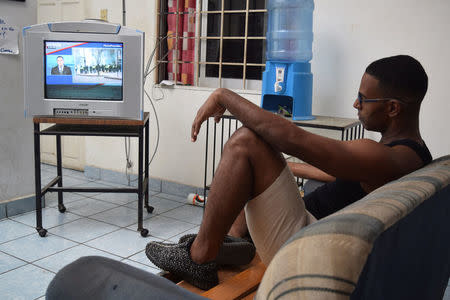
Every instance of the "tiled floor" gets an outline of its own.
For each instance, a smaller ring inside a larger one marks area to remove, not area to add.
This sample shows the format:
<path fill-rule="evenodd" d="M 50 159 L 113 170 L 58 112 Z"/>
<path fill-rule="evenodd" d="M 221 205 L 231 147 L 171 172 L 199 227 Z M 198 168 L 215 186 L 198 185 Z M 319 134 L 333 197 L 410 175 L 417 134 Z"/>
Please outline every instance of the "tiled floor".
<path fill-rule="evenodd" d="M 155 206 L 154 213 L 148 214 L 144 209 L 144 227 L 149 230 L 149 236 L 143 239 L 137 231 L 137 194 L 107 193 L 102 194 L 86 193 L 64 193 L 64 201 L 67 211 L 63 214 L 57 210 L 57 193 L 47 193 L 46 198 L 46 206 L 43 210 L 43 225 L 48 231 L 46 238 L 40 238 L 35 229 L 35 211 L 0 220 L 0 299 L 44 299 L 46 288 L 58 270 L 81 256 L 96 255 L 112 258 L 153 273 L 161 272 L 147 258 L 144 252 L 145 246 L 149 241 L 156 240 L 176 241 L 184 234 L 198 231 L 203 212 L 202 208 L 189 205 L 184 197 L 150 191 L 150 205 Z M 63 174 L 64 186 L 117 186 L 117 184 L 99 181 L 90 181 L 80 172 L 64 169 Z M 55 168 L 48 165 L 42 165 L 42 181 L 44 186 L 56 173 Z"/>
<path fill-rule="evenodd" d="M 143 239 L 137 231 L 137 196 L 133 194 L 120 194 L 64 193 L 64 201 L 67 211 L 63 214 L 57 210 L 57 197 L 55 193 L 46 195 L 46 207 L 43 211 L 43 225 L 48 231 L 47 237 L 41 238 L 35 230 L 35 211 L 0 220 L 0 299 L 44 299 L 45 290 L 57 271 L 64 266 L 82 256 L 97 255 L 112 258 L 153 273 L 161 272 L 145 257 L 144 248 L 148 242 L 154 240 L 178 241 L 180 236 L 198 231 L 203 212 L 202 208 L 188 205 L 184 197 L 161 193 L 151 192 L 150 204 L 156 208 L 152 214 L 147 214 L 144 209 L 144 227 L 149 229 L 150 235 Z M 107 182 L 86 180 L 83 173 L 64 169 L 63 174 L 64 186 L 118 186 Z M 43 185 L 52 179 L 56 172 L 54 167 L 43 164 L 42 175 Z M 444 300 L 450 300 L 450 285 L 445 292 Z"/>

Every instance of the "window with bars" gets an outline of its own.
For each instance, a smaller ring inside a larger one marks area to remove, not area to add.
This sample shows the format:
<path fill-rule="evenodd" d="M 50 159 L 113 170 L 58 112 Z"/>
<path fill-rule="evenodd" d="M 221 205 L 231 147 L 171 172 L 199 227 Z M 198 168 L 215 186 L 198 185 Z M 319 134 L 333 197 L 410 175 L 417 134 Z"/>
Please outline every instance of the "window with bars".
<path fill-rule="evenodd" d="M 265 57 L 267 12 L 265 6 L 265 0 L 160 0 L 158 12 L 159 23 L 158 30 L 158 67 L 157 82 L 164 80 L 172 80 L 177 84 L 216 88 L 223 87 L 241 89 L 259 90 L 261 86 L 262 73 L 265 66 Z"/>

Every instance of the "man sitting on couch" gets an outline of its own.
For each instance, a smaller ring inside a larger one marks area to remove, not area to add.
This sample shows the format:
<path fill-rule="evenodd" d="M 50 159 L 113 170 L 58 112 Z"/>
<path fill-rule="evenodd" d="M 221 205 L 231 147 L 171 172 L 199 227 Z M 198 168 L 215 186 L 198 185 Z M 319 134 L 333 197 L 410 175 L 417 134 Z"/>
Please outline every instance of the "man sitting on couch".
<path fill-rule="evenodd" d="M 365 129 L 382 133 L 379 142 L 368 139 L 341 141 L 327 138 L 307 132 L 286 119 L 264 110 L 229 90 L 221 89 L 214 91 L 198 111 L 192 126 L 192 142 L 196 141 L 202 123 L 209 117 L 215 117 L 217 122 L 226 109 L 244 124 L 229 140 L 226 144 L 210 190 L 203 220 L 198 235 L 182 239 L 180 243 L 172 245 L 152 242 L 147 245 L 146 253 L 150 260 L 161 268 L 170 272 L 203 289 L 209 289 L 218 283 L 216 258 L 225 236 L 240 212 L 244 209 L 249 230 L 261 260 L 267 265 L 286 240 L 303 227 L 360 199 L 373 190 L 391 181 L 420 168 L 431 161 L 431 156 L 419 132 L 419 112 L 421 103 L 427 91 L 428 78 L 421 64 L 411 56 L 401 55 L 380 59 L 370 64 L 363 75 L 357 97 L 353 104 Z M 305 178 L 325 179 L 336 178 L 313 192 L 303 200 L 300 196 L 295 180 L 281 153 L 292 155 L 309 164 L 293 166 L 295 173 Z"/>

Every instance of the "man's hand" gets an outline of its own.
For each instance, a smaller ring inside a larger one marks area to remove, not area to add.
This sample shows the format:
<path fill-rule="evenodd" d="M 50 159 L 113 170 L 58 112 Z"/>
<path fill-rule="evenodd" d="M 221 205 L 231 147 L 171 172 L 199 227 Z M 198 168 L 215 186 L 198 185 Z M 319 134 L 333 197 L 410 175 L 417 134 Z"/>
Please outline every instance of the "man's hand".
<path fill-rule="evenodd" d="M 194 142 L 198 139 L 197 138 L 202 123 L 210 117 L 214 117 L 216 123 L 220 121 L 220 119 L 225 111 L 225 107 L 220 104 L 220 100 L 221 94 L 222 89 L 217 89 L 210 95 L 204 104 L 200 107 L 194 120 L 192 125 L 191 132 L 191 141 Z"/>

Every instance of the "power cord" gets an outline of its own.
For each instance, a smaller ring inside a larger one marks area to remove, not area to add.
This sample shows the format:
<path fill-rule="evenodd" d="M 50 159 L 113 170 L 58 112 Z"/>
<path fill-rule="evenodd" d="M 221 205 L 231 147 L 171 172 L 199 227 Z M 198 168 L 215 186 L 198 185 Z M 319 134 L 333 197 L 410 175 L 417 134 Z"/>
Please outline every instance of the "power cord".
<path fill-rule="evenodd" d="M 157 130 L 157 139 L 155 148 L 150 159 L 147 167 L 149 167 L 153 160 L 156 154 L 159 147 L 160 133 L 159 121 L 157 113 L 152 98 L 148 93 L 144 86 L 144 92 L 148 99 L 152 107 L 156 122 Z M 146 68 L 144 74 L 144 85 L 148 76 L 160 65 L 159 61 L 153 68 L 149 70 L 152 61 L 155 53 L 161 42 L 168 38 L 171 35 L 166 35 L 165 37 L 158 41 L 153 50 L 147 62 Z M 130 138 L 126 136 L 125 141 L 126 167 L 126 175 L 128 182 L 129 187 L 133 181 L 134 182 L 138 180 L 137 178 L 133 180 L 130 179 L 130 175 L 128 173 L 128 169 L 132 167 L 132 163 L 129 157 L 130 155 Z M 156 102 L 164 99 L 164 93 L 161 89 L 162 96 L 156 99 L 154 99 Z M 162 59 L 168 56 L 169 52 L 164 55 Z M 155 85 L 152 85 L 152 96 L 153 92 Z"/>
<path fill-rule="evenodd" d="M 161 39 L 159 40 L 152 51 L 152 52 L 148 60 L 144 74 L 144 83 L 145 83 L 147 76 L 160 64 L 159 62 L 149 71 L 150 66 L 156 51 L 161 43 L 162 42 L 166 39 L 175 35 L 166 35 Z M 161 59 L 161 60 L 167 57 L 170 51 L 168 51 Z"/>
<path fill-rule="evenodd" d="M 152 162 L 159 146 L 160 134 L 159 121 L 153 101 L 152 101 L 150 96 L 144 88 L 144 91 L 148 98 L 152 106 L 156 121 L 157 129 L 157 140 L 155 148 L 148 165 L 149 167 Z"/>
<path fill-rule="evenodd" d="M 149 167 L 153 160 L 156 154 L 159 147 L 160 136 L 160 132 L 158 115 L 157 115 L 155 107 L 152 100 L 150 96 L 144 88 L 144 90 L 145 94 L 148 98 L 152 106 L 156 121 L 157 131 L 157 138 L 156 145 L 148 164 L 147 167 Z M 129 175 L 127 174 L 127 170 L 126 173 L 128 181 L 128 185 L 130 186 L 132 181 L 133 182 L 134 182 L 138 180 L 138 178 L 136 178 L 133 180 L 131 180 Z M 129 160 L 129 158 L 128 160 L 129 154 L 129 152 L 126 152 L 127 160 L 127 164 Z"/>
<path fill-rule="evenodd" d="M 131 147 L 130 142 L 130 137 L 125 137 L 125 147 L 126 161 L 126 165 L 125 172 L 128 182 L 129 187 L 130 185 L 130 176 L 128 173 L 128 168 L 129 170 L 132 166 L 132 162 L 130 159 L 130 152 Z"/>

